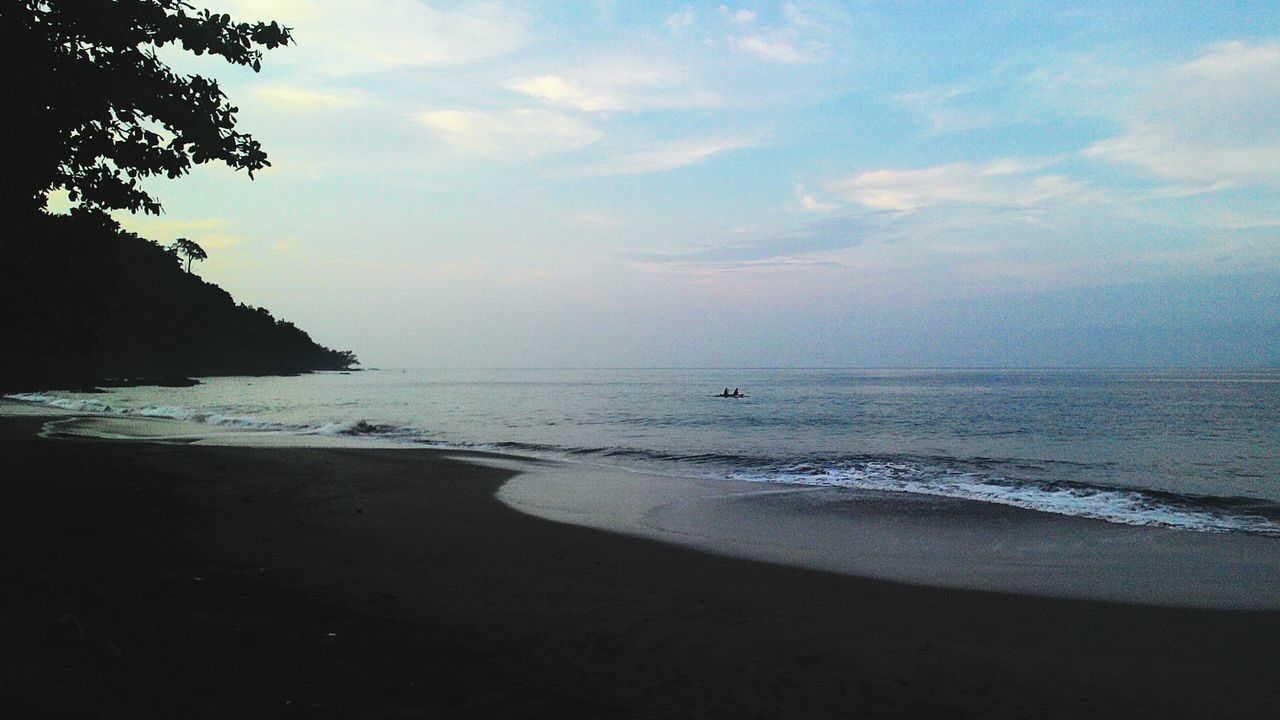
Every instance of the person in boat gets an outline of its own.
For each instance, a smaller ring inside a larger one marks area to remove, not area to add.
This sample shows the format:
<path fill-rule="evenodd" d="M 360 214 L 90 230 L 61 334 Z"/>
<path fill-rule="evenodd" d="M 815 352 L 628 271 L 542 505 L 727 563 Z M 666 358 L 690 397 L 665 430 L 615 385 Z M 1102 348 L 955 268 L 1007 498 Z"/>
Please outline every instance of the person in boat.
<path fill-rule="evenodd" d="M 732 397 L 738 398 L 742 396 L 738 388 L 735 388 L 732 394 Z"/>
<path fill-rule="evenodd" d="M 721 397 L 731 397 L 729 390 L 726 386 L 722 392 Z"/>

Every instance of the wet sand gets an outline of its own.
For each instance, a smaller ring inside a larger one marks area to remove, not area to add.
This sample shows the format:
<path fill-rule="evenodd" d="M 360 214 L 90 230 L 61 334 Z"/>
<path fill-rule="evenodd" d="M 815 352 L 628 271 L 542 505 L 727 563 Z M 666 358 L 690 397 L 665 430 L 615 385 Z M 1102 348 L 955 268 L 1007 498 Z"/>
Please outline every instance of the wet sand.
<path fill-rule="evenodd" d="M 526 468 L 500 488 L 497 496 L 512 507 L 544 518 L 664 541 L 733 556 L 917 585 L 1167 606 L 1280 611 L 1280 538 L 1246 533 L 1215 533 L 1123 524 L 962 499 L 910 493 L 775 484 L 737 480 L 667 477 L 578 462 L 562 462 Z"/>
<path fill-rule="evenodd" d="M 476 465 L 436 451 L 332 448 L 252 448 L 37 437 L 44 418 L 1 417 L 0 432 L 5 558 L 3 704 L 28 717 L 806 717 L 1266 717 L 1280 704 L 1280 613 L 1160 607 L 916 586 L 734 558 L 534 517 L 513 510 L 494 497 L 512 471 Z"/>

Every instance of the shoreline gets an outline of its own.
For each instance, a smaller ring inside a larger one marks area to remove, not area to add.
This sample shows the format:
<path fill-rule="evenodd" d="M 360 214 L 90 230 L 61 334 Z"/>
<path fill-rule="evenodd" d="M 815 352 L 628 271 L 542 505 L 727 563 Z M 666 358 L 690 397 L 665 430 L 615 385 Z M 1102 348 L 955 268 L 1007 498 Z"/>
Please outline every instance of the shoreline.
<path fill-rule="evenodd" d="M 558 463 L 529 468 L 502 485 L 496 496 L 508 506 L 541 518 L 659 541 L 729 556 L 924 587 L 987 591 L 1053 598 L 1108 601 L 1152 606 L 1280 610 L 1280 539 L 1241 533 L 1213 533 L 1122 524 L 955 498 L 840 488 L 772 485 L 748 481 L 671 478 L 586 464 Z"/>
<path fill-rule="evenodd" d="M 1258 433 L 1248 445 L 1221 447 L 1210 441 L 1196 453 L 1169 459 L 1154 445 L 1144 448 L 1147 458 L 1115 466 L 1117 451 L 1101 449 L 1096 463 L 1081 460 L 1079 450 L 1038 453 L 1034 448 L 960 447 L 958 456 L 914 442 L 909 451 L 875 442 L 854 456 L 827 450 L 809 458 L 803 438 L 789 437 L 783 445 L 761 454 L 733 445 L 732 439 L 714 435 L 729 418 L 702 415 L 698 404 L 684 407 L 709 435 L 680 452 L 681 439 L 643 431 L 648 440 L 628 442 L 625 428 L 619 428 L 620 444 L 586 426 L 563 428 L 551 415 L 505 415 L 502 409 L 490 418 L 484 410 L 450 419 L 447 412 L 429 405 L 410 411 L 389 406 L 382 380 L 370 387 L 337 377 L 313 381 L 255 383 L 208 378 L 201 387 L 153 392 L 114 391 L 100 397 L 79 394 L 12 396 L 13 402 L 0 401 L 0 412 L 10 405 L 45 405 L 88 416 L 75 422 L 80 434 L 114 434 L 126 437 L 172 436 L 180 426 L 186 438 L 266 446 L 288 436 L 290 444 L 358 443 L 388 447 L 406 445 L 491 451 L 597 467 L 613 474 L 635 472 L 700 479 L 760 481 L 771 485 L 836 488 L 835 492 L 872 497 L 884 494 L 950 498 L 1133 526 L 1280 538 L 1280 494 L 1264 480 L 1280 471 L 1273 460 L 1261 460 L 1270 438 Z M 295 401 L 316 392 L 339 394 L 334 406 L 305 408 Z M 725 454 L 708 450 L 707 441 L 729 443 Z M 1118 448 L 1133 440 L 1111 439 L 1106 444 Z M 1203 476 L 1203 468 L 1215 468 L 1216 475 Z M 244 399 L 261 396 L 259 405 Z M 149 423 L 154 430 L 136 431 Z M 157 419 L 173 423 L 167 429 Z"/>
<path fill-rule="evenodd" d="M 449 717 L 669 717 L 1024 716 L 1259 717 L 1280 703 L 1274 678 L 1280 670 L 1280 612 L 1180 609 L 913 586 L 740 559 L 533 517 L 508 508 L 493 495 L 512 472 L 461 461 L 447 452 L 335 448 L 278 449 L 39 438 L 43 418 L 0 417 L 0 456 L 12 471 L 1 485 L 12 516 L 5 526 L 14 583 L 4 612 L 10 631 L 1 691 L 9 704 L 42 716 L 378 717 L 431 714 Z"/>
<path fill-rule="evenodd" d="M 45 436 L 264 448 L 341 448 L 431 452 L 512 471 L 513 476 L 498 487 L 494 495 L 509 508 L 543 519 L 663 542 L 726 556 L 927 587 L 990 591 L 1045 597 L 1212 609 L 1280 610 L 1280 575 L 1270 571 L 1280 563 L 1280 538 L 1244 533 L 1213 533 L 1119 523 L 965 499 L 909 493 L 661 475 L 596 462 L 549 459 L 472 449 L 428 447 L 366 436 L 322 435 L 245 429 L 163 417 L 92 415 L 10 401 L 0 401 L 0 414 L 39 409 L 54 416 L 45 424 Z"/>

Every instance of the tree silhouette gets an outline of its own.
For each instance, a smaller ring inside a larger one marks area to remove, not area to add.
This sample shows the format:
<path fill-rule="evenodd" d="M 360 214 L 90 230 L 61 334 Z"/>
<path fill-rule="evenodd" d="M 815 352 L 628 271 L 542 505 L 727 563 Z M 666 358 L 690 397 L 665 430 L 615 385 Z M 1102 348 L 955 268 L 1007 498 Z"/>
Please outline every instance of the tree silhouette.
<path fill-rule="evenodd" d="M 236 23 L 227 15 L 198 10 L 185 0 L 3 0 L 0 4 L 0 45 L 6 53 L 0 69 L 5 94 L 4 115 L 10 126 L 0 136 L 6 181 L 0 203 L 0 390 L 93 386 L 105 377 L 264 373 L 346 368 L 357 361 L 352 353 L 321 348 L 298 328 L 239 306 L 215 284 L 190 281 L 191 263 L 208 257 L 198 244 L 181 237 L 167 248 L 123 230 L 107 211 L 159 213 L 162 206 L 141 185 L 149 176 L 180 178 L 195 164 L 218 161 L 249 174 L 270 165 L 258 142 L 236 129 L 236 109 L 212 78 L 176 73 L 158 57 L 160 52 L 206 54 L 258 72 L 263 52 L 292 42 L 289 29 L 274 22 Z M 66 214 L 47 213 L 48 194 L 64 189 L 74 204 Z M 193 314 L 209 320 L 200 324 L 187 322 Z M 174 260 L 185 256 L 187 274 Z"/>
<path fill-rule="evenodd" d="M 191 274 L 191 264 L 193 260 L 200 261 L 207 259 L 207 255 L 203 248 L 193 241 L 185 238 L 177 238 L 169 247 L 170 251 L 186 258 L 186 273 Z"/>
<path fill-rule="evenodd" d="M 5 216 L 22 217 L 44 209 L 48 192 L 65 188 L 72 201 L 91 209 L 160 213 L 161 204 L 138 184 L 147 176 L 181 177 L 195 164 L 218 160 L 250 174 L 270 164 L 254 138 L 235 130 L 237 108 L 230 104 L 216 81 L 197 75 L 178 75 L 159 59 L 156 50 L 173 44 L 197 55 L 210 54 L 258 72 L 263 51 L 291 42 L 290 30 L 276 23 L 235 23 L 228 15 L 199 11 L 183 0 L 115 0 L 106 3 L 69 0 L 9 0 L 0 11 L 0 39 L 9 59 L 0 65 L 6 96 L 6 116 L 17 125 L 0 135 L 0 145 L 11 187 L 0 199 Z"/>

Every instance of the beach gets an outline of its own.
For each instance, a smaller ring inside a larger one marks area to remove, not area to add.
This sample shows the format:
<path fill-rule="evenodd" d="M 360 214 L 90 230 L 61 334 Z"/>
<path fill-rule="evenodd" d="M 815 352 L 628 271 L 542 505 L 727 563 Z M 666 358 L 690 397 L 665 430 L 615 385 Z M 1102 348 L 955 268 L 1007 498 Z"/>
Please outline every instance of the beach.
<path fill-rule="evenodd" d="M 19 720 L 528 718 L 729 719 L 878 718 L 1256 720 L 1280 714 L 1280 123 L 1280 3 L 772 3 L 282 2 L 47 2 L 8 5 L 0 17 L 10 62 L 9 176 L 0 222 L 0 713 Z"/>
<path fill-rule="evenodd" d="M 494 496 L 513 471 L 482 464 L 512 460 L 419 449 L 265 448 L 38 437 L 47 417 L 0 417 L 9 578 L 6 599 L 5 705 L 44 717 L 737 717 L 1263 717 L 1280 702 L 1280 612 L 1206 610 L 925 587 L 743 559 L 539 518 L 515 511 Z"/>

